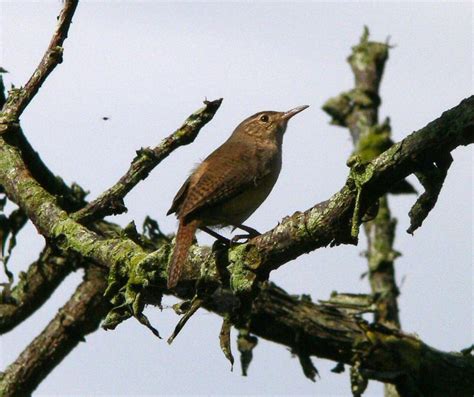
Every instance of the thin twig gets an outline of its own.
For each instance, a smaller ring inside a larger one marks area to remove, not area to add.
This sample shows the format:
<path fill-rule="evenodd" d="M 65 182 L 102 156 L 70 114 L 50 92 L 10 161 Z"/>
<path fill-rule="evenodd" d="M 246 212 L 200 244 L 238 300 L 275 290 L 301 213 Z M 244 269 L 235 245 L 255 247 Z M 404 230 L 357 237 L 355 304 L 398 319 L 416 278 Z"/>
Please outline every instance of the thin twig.
<path fill-rule="evenodd" d="M 62 62 L 63 50 L 62 46 L 67 36 L 78 1 L 79 0 L 65 0 L 63 8 L 58 18 L 58 24 L 47 49 L 44 55 L 36 69 L 24 87 L 10 90 L 8 97 L 0 115 L 0 134 L 6 132 L 12 124 L 17 124 L 20 116 L 33 98 L 37 93 L 48 76 L 58 64 Z"/>
<path fill-rule="evenodd" d="M 126 208 L 123 202 L 123 198 L 142 180 L 146 178 L 151 171 L 164 159 L 172 152 L 179 147 L 193 142 L 200 130 L 212 119 L 222 103 L 222 98 L 212 101 L 205 101 L 205 106 L 198 110 L 187 118 L 181 127 L 172 134 L 163 140 L 159 145 L 152 149 L 148 148 L 137 151 L 137 155 L 132 162 L 130 167 L 126 173 L 110 188 L 103 193 L 96 199 L 91 202 L 84 208 L 73 214 L 73 218 L 83 223 L 89 223 L 106 216 L 126 212 Z"/>

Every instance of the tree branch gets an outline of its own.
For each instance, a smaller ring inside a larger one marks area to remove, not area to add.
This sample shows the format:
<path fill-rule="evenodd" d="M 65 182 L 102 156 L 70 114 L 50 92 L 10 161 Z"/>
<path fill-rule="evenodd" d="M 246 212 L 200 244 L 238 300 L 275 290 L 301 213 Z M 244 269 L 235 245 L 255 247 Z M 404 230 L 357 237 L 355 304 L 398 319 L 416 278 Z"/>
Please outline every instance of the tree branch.
<path fill-rule="evenodd" d="M 313 304 L 308 299 L 289 295 L 275 285 L 267 285 L 261 291 L 253 306 L 248 326 L 251 332 L 268 340 L 293 348 L 304 339 L 305 354 L 353 365 L 355 360 L 359 360 L 362 372 L 369 378 L 402 385 L 408 382 L 418 382 L 424 395 L 466 396 L 474 390 L 474 358 L 468 355 L 441 352 L 431 348 L 412 336 L 401 334 L 394 330 L 370 326 L 363 320 L 331 306 Z M 88 276 L 65 306 L 50 324 L 6 371 L 0 381 L 0 396 L 22 396 L 33 391 L 40 382 L 81 339 L 81 336 L 96 329 L 102 315 L 108 310 L 103 305 L 102 295 L 105 284 L 104 275 L 100 273 Z M 229 289 L 219 289 L 205 303 L 206 308 L 222 316 L 226 315 L 239 305 L 238 298 Z M 181 297 L 193 297 L 194 288 L 181 289 Z M 150 296 L 161 292 L 150 289 Z M 195 269 L 194 276 L 199 278 L 199 269 Z"/>
<path fill-rule="evenodd" d="M 31 394 L 41 382 L 79 342 L 84 341 L 84 336 L 96 330 L 109 307 L 108 301 L 102 296 L 106 286 L 106 277 L 102 270 L 97 267 L 88 267 L 86 271 L 84 280 L 78 287 L 68 302 L 60 309 L 58 313 L 45 329 L 30 344 L 20 355 L 15 362 L 8 366 L 4 373 L 0 377 L 0 397 L 22 397 Z"/>
<path fill-rule="evenodd" d="M 126 174 L 121 177 L 118 182 L 93 201 L 73 215 L 73 218 L 83 223 L 89 223 L 102 218 L 108 215 L 119 214 L 127 211 L 123 199 L 140 181 L 145 179 L 152 170 L 173 151 L 180 146 L 186 145 L 192 143 L 201 129 L 206 124 L 212 119 L 222 103 L 222 98 L 212 101 L 205 101 L 205 106 L 189 116 L 181 127 L 172 134 L 163 140 L 159 145 L 152 149 L 148 148 L 137 151 L 137 155 L 132 162 L 130 167 Z"/>
<path fill-rule="evenodd" d="M 276 228 L 245 244 L 220 253 L 218 262 L 229 266 L 216 266 L 215 255 L 206 247 L 193 247 L 186 274 L 178 290 L 180 297 L 193 292 L 196 281 L 215 292 L 203 305 L 219 313 L 229 313 L 242 295 L 234 292 L 247 292 L 254 280 L 268 277 L 269 272 L 301 254 L 329 244 L 356 243 L 350 231 L 353 218 L 357 227 L 360 219 L 352 213 L 362 214 L 374 201 L 407 175 L 422 170 L 421 164 L 440 162 L 455 147 L 472 143 L 474 139 L 474 97 L 471 97 L 367 164 L 355 160 L 346 185 L 327 202 L 321 203 L 304 213 L 297 213 L 287 218 Z M 473 391 L 474 365 L 472 356 L 443 353 L 430 348 L 415 338 L 388 329 L 374 327 L 339 310 L 296 299 L 276 288 L 270 287 L 261 291 L 250 311 L 250 330 L 268 339 L 299 349 L 301 340 L 305 341 L 309 353 L 352 364 L 358 364 L 366 377 L 399 384 L 401 391 L 410 390 L 414 382 L 426 395 L 471 395 Z M 165 284 L 170 245 L 164 242 L 156 252 L 149 253 L 138 240 L 132 241 L 129 234 L 113 237 L 92 231 L 77 223 L 58 204 L 55 196 L 43 188 L 29 169 L 14 131 L 20 115 L 46 78 L 40 64 L 38 76 L 33 75 L 25 88 L 11 93 L 0 119 L 0 132 L 5 132 L 0 138 L 0 183 L 10 199 L 17 203 L 51 244 L 65 251 L 76 252 L 86 259 L 110 267 L 108 293 L 114 304 L 124 303 L 123 307 L 138 318 L 146 303 L 157 304 Z M 95 329 L 108 308 L 102 297 L 105 286 L 104 275 L 93 274 L 99 269 L 89 269 L 86 278 L 71 299 L 45 330 L 0 377 L 0 394 L 5 395 L 23 395 L 32 391 L 37 385 L 77 344 L 81 336 Z M 48 56 L 53 58 L 60 54 L 60 41 Z M 46 71 L 55 68 L 47 65 L 61 60 L 46 58 Z M 64 8 L 73 7 L 71 17 L 77 2 L 67 1 Z M 228 282 L 232 289 L 217 287 Z M 65 37 L 71 20 L 66 23 Z M 201 264 L 207 268 L 201 275 Z M 149 294 L 152 285 L 155 290 Z"/>
<path fill-rule="evenodd" d="M 388 191 L 399 181 L 412 173 L 417 172 L 424 163 L 435 162 L 459 146 L 474 143 L 474 96 L 471 96 L 452 109 L 446 111 L 438 118 L 391 147 L 379 156 L 367 164 L 354 163 L 345 186 L 327 201 L 323 202 L 304 212 L 297 212 L 290 217 L 284 218 L 276 228 L 236 248 L 233 252 L 239 252 L 235 262 L 252 269 L 263 277 L 271 271 L 302 254 L 325 246 L 356 242 L 350 234 L 353 214 L 358 196 L 362 196 L 360 214 L 364 213 L 379 197 Z"/>
<path fill-rule="evenodd" d="M 418 179 L 426 191 L 421 195 L 413 206 L 409 213 L 410 219 L 410 226 L 407 232 L 411 234 L 424 223 L 423 222 L 435 205 L 453 159 L 449 153 L 444 156 L 439 158 L 435 163 L 427 163 L 415 174 Z"/>
<path fill-rule="evenodd" d="M 75 268 L 79 267 L 81 261 L 77 255 L 70 255 L 66 257 L 60 255 L 54 254 L 50 248 L 45 248 L 37 261 L 30 265 L 26 273 L 20 274 L 20 278 L 18 284 L 10 291 L 3 292 L 0 302 L 0 334 L 6 333 L 26 319 L 45 303 L 68 274 Z"/>
<path fill-rule="evenodd" d="M 8 97 L 0 115 L 0 134 L 5 133 L 11 127 L 17 125 L 21 114 L 36 94 L 48 76 L 62 60 L 63 49 L 62 46 L 67 36 L 78 1 L 76 0 L 65 0 L 63 9 L 58 17 L 58 24 L 47 49 L 40 63 L 24 87 L 10 90 Z"/>
<path fill-rule="evenodd" d="M 399 292 L 395 279 L 394 259 L 400 254 L 393 249 L 395 235 L 396 219 L 391 216 L 387 195 L 383 195 L 378 201 L 378 212 L 374 220 L 363 223 L 368 242 L 368 247 L 366 253 L 369 270 L 368 274 L 371 288 L 376 304 L 375 321 L 380 324 L 398 329 L 400 328 L 397 299 Z M 394 144 L 391 138 L 391 130 L 388 119 L 382 125 L 378 124 L 378 109 L 381 101 L 379 99 L 364 102 L 355 102 L 353 107 L 344 115 L 343 124 L 349 128 L 354 144 L 354 151 L 353 156 L 359 156 L 360 161 L 367 162 L 372 160 Z M 379 88 L 385 64 L 389 54 L 389 45 L 385 43 L 380 43 L 369 41 L 369 32 L 366 26 L 359 44 L 352 48 L 352 54 L 348 59 L 355 77 L 355 91 L 362 92 L 370 98 L 379 98 Z M 339 103 L 338 97 L 328 100 L 329 104 Z M 385 396 L 398 395 L 386 389 Z M 328 110 L 330 104 L 322 108 Z"/>
<path fill-rule="evenodd" d="M 241 264 L 240 282 L 244 275 L 254 273 L 249 270 L 253 266 L 257 273 L 267 272 L 298 254 L 330 243 L 353 242 L 350 237 L 350 220 L 358 192 L 352 179 L 366 172 L 370 176 L 362 186 L 365 192 L 362 207 L 369 205 L 395 182 L 418 169 L 418 159 L 430 160 L 459 146 L 473 143 L 474 97 L 470 97 L 424 128 L 414 133 L 367 165 L 351 176 L 343 189 L 327 202 L 318 205 L 304 213 L 298 213 L 284 220 L 278 227 L 246 244 L 231 249 L 228 256 L 223 253 L 219 256 L 220 267 L 216 267 L 215 256 L 208 248 L 194 246 L 184 274 L 183 281 L 179 284 L 178 295 L 183 297 L 183 290 L 193 291 L 197 280 L 202 284 L 201 266 L 206 267 L 204 285 L 208 284 L 211 290 L 230 279 L 234 291 L 239 291 L 239 270 L 236 265 Z M 108 294 L 115 306 L 123 302 L 130 315 L 138 316 L 145 303 L 156 304 L 166 283 L 166 270 L 171 250 L 170 244 L 163 243 L 157 251 L 150 253 L 124 235 L 117 237 L 103 237 L 70 219 L 58 206 L 55 198 L 43 189 L 30 174 L 14 144 L 13 134 L 3 134 L 0 138 L 0 182 L 11 199 L 21 207 L 48 241 L 62 249 L 79 253 L 82 257 L 110 267 Z M 288 328 L 269 327 L 271 316 L 264 318 L 260 332 L 263 336 L 282 341 Z M 400 354 L 399 345 L 392 351 L 392 339 L 385 340 L 382 335 L 374 339 L 373 349 L 378 350 L 380 345 L 394 354 Z M 352 347 L 338 351 L 337 361 L 345 362 L 352 353 Z M 410 346 L 409 353 L 420 352 L 417 348 L 418 343 L 412 346 L 406 338 L 396 339 L 403 347 Z M 314 320 L 316 313 L 312 313 L 299 326 L 305 328 Z M 329 354 L 324 351 L 331 343 L 319 344 L 315 341 L 322 356 Z M 462 357 L 460 365 L 469 369 L 470 357 Z M 423 350 L 416 357 L 433 356 L 432 350 Z M 329 328 L 325 328 L 328 337 L 341 334 Z M 150 285 L 158 288 L 154 294 L 146 293 Z M 423 369 L 442 364 L 443 362 L 424 364 Z M 391 372 L 383 375 L 398 380 L 398 375 Z M 382 377 L 379 372 L 372 372 L 367 377 Z M 299 232 L 293 243 L 289 242 L 294 232 Z M 230 276 L 223 265 L 227 260 L 229 264 Z M 444 374 L 439 385 L 429 386 L 443 388 Z M 330 321 L 337 321 L 341 314 L 336 314 Z M 218 306 L 224 308 L 223 300 L 219 300 Z M 374 335 L 371 329 L 367 337 Z M 253 258 L 264 258 L 256 262 Z M 386 331 L 393 336 L 394 331 Z M 408 367 L 412 373 L 413 365 Z M 274 299 L 281 299 L 278 294 Z"/>
<path fill-rule="evenodd" d="M 457 353 L 448 353 L 433 349 L 414 336 L 404 334 L 398 331 L 374 324 L 370 325 L 358 315 L 357 310 L 346 311 L 334 305 L 319 305 L 312 302 L 306 297 L 290 295 L 275 285 L 266 283 L 263 286 L 253 304 L 245 325 L 251 333 L 265 339 L 288 347 L 293 351 L 297 351 L 304 345 L 304 355 L 323 358 L 350 365 L 358 364 L 361 372 L 367 378 L 397 385 L 401 390 L 408 389 L 412 383 L 419 385 L 420 395 L 429 396 L 471 396 L 474 390 L 474 356 Z M 205 308 L 224 317 L 234 313 L 236 308 L 243 304 L 231 290 L 218 288 L 203 304 Z M 181 286 L 180 297 L 184 299 L 191 299 L 195 292 L 190 284 Z M 146 295 L 155 296 L 161 292 L 153 288 L 147 288 Z M 192 276 L 196 281 L 201 277 L 199 267 L 193 270 Z M 243 327 L 238 317 L 231 316 L 237 328 Z M 403 397 L 413 397 L 413 394 L 402 393 Z"/>
<path fill-rule="evenodd" d="M 474 97 L 471 97 L 436 120 L 391 148 L 367 165 L 355 164 L 347 183 L 333 198 L 303 213 L 298 213 L 284 220 L 278 227 L 246 244 L 233 248 L 229 253 L 230 284 L 234 291 L 241 292 L 250 281 L 246 276 L 253 273 L 249 268 L 255 270 L 259 278 L 265 278 L 271 270 L 302 253 L 328 244 L 355 243 L 350 234 L 351 220 L 358 192 L 364 190 L 361 213 L 378 197 L 390 188 L 391 184 L 420 169 L 420 163 L 434 162 L 459 145 L 469 144 L 473 142 Z M 0 183 L 10 198 L 21 207 L 49 242 L 65 250 L 71 250 L 86 258 L 111 268 L 108 291 L 115 305 L 123 300 L 131 315 L 138 316 L 145 303 L 156 303 L 159 298 L 143 293 L 149 285 L 164 286 L 170 246 L 164 243 L 158 251 L 151 254 L 125 236 L 105 238 L 73 221 L 57 204 L 56 198 L 43 189 L 31 174 L 19 150 L 18 135 L 6 133 L 0 137 Z M 212 284 L 219 285 L 222 279 L 217 274 L 214 257 L 207 248 L 195 248 L 187 274 L 193 274 L 192 269 L 199 269 L 203 262 L 210 268 L 206 274 Z M 365 180 L 357 186 L 354 182 L 357 178 Z M 339 350 L 338 361 L 346 361 Z M 196 277 L 187 280 L 194 286 Z M 4 375 L 2 382 L 8 382 L 9 376 Z M 31 375 L 24 378 L 31 381 Z M 262 331 L 265 337 L 271 337 Z"/>
<path fill-rule="evenodd" d="M 395 183 L 418 169 L 420 160 L 433 161 L 460 145 L 472 143 L 474 139 L 474 96 L 463 101 L 456 107 L 447 111 L 439 118 L 392 147 L 367 165 L 354 167 L 345 186 L 329 200 L 319 204 L 303 213 L 299 212 L 284 219 L 277 227 L 245 244 L 234 247 L 229 251 L 230 284 L 235 291 L 249 290 L 257 277 L 264 280 L 272 270 L 302 254 L 329 244 L 355 243 L 350 234 L 352 215 L 359 191 L 363 189 L 364 195 L 361 205 L 362 211 L 369 206 Z M 42 188 L 30 175 L 15 147 L 10 144 L 11 134 L 3 134 L 0 144 L 0 182 L 11 199 L 21 207 L 43 235 L 62 249 L 71 249 L 84 257 L 114 269 L 122 268 L 118 273 L 123 283 L 123 274 L 136 272 L 137 267 L 163 263 L 161 276 L 165 278 L 169 247 L 149 255 L 137 244 L 127 238 L 103 238 L 75 222 L 56 205 L 56 199 Z M 365 182 L 357 188 L 354 178 L 362 178 Z"/>

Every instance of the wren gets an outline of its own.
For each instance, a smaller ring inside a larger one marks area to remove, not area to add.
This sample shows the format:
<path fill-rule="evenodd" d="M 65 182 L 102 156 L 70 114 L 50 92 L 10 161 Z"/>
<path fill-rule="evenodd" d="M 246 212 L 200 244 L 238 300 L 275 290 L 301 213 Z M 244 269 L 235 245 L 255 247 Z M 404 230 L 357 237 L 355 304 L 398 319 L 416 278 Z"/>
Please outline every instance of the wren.
<path fill-rule="evenodd" d="M 309 106 L 304 105 L 285 112 L 265 111 L 254 114 L 240 123 L 226 142 L 209 155 L 204 161 L 197 166 L 177 193 L 167 214 L 176 213 L 179 223 L 174 249 L 168 273 L 167 288 L 175 287 L 180 277 L 197 229 L 203 230 L 214 236 L 219 236 L 208 227 L 222 227 L 231 226 L 247 231 L 252 235 L 255 230 L 244 225 L 243 222 L 260 206 L 270 193 L 278 178 L 282 163 L 282 141 L 289 119 Z"/>

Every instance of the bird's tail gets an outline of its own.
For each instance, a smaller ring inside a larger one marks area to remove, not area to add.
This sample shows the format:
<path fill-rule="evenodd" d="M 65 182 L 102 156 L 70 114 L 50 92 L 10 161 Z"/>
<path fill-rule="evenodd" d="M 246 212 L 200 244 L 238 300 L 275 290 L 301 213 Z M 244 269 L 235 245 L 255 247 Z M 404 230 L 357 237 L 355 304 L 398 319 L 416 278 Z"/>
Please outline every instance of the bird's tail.
<path fill-rule="evenodd" d="M 198 225 L 197 219 L 187 223 L 182 219 L 180 219 L 178 230 L 176 235 L 175 246 L 168 272 L 168 278 L 167 285 L 168 289 L 174 288 L 178 282 L 181 275 L 184 264 L 187 258 L 189 249 L 192 244 Z"/>

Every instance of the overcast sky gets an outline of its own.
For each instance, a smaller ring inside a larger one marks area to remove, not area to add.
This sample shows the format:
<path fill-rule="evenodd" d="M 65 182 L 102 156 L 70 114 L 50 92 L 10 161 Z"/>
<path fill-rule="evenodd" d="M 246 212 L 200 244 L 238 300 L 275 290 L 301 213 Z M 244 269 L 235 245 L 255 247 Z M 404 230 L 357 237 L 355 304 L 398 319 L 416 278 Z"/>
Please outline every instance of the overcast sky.
<path fill-rule="evenodd" d="M 28 139 L 55 173 L 89 190 L 92 199 L 123 175 L 138 148 L 157 144 L 201 105 L 203 99 L 225 98 L 213 121 L 205 127 L 192 145 L 180 148 L 125 198 L 129 212 L 112 220 L 124 225 L 133 219 L 139 225 L 147 214 L 156 219 L 167 234 L 176 231 L 176 219 L 165 216 L 175 193 L 195 163 L 222 143 L 242 119 L 260 110 L 286 110 L 305 103 L 312 106 L 291 120 L 285 137 L 283 171 L 270 197 L 246 223 L 263 232 L 273 227 L 283 216 L 307 209 L 339 190 L 347 177 L 346 160 L 353 148 L 347 130 L 329 125 L 321 106 L 327 99 L 353 87 L 353 77 L 346 61 L 351 46 L 358 42 L 364 24 L 370 28 L 372 38 L 394 44 L 381 86 L 381 117 L 390 116 L 395 140 L 400 140 L 472 94 L 472 3 L 358 2 L 298 2 L 174 3 L 126 2 L 84 2 L 79 5 L 65 47 L 64 62 L 56 69 L 20 119 Z M 271 394 L 316 394 L 322 396 L 350 396 L 348 372 L 338 376 L 329 371 L 335 363 L 314 359 L 322 377 L 314 384 L 307 380 L 287 348 L 260 340 L 247 378 L 241 377 L 238 365 L 233 373 L 218 346 L 220 318 L 201 310 L 195 315 L 172 345 L 156 339 L 147 329 L 130 319 L 112 332 L 99 331 L 89 336 L 40 386 L 36 395 Z M 415 197 L 390 197 L 390 204 L 399 222 L 395 247 L 404 255 L 396 261 L 397 279 L 401 286 L 400 312 L 403 329 L 440 350 L 461 350 L 472 343 L 473 284 L 472 261 L 472 147 L 455 150 L 454 161 L 436 208 L 413 237 L 404 232 L 409 225 L 408 212 Z M 30 3 L 17 1 L 0 4 L 0 65 L 11 73 L 4 75 L 7 84 L 23 85 L 39 62 L 54 29 L 60 1 Z M 273 272 L 270 279 L 293 294 L 310 293 L 314 300 L 328 298 L 331 292 L 369 292 L 367 280 L 359 277 L 367 268 L 361 254 L 365 245 L 364 238 L 358 246 L 327 248 L 305 255 Z M 72 274 L 43 309 L 1 339 L 1 368 L 5 368 L 40 331 L 70 295 L 83 273 Z M 21 234 L 11 265 L 13 270 L 25 269 L 36 257 L 43 241 L 31 225 Z M 164 311 L 149 307 L 145 313 L 164 336 L 170 334 L 178 318 L 169 307 L 175 299 L 168 298 Z M 372 384 L 365 396 L 381 396 L 381 385 Z M 198 240 L 205 244 L 213 241 L 200 233 Z"/>

